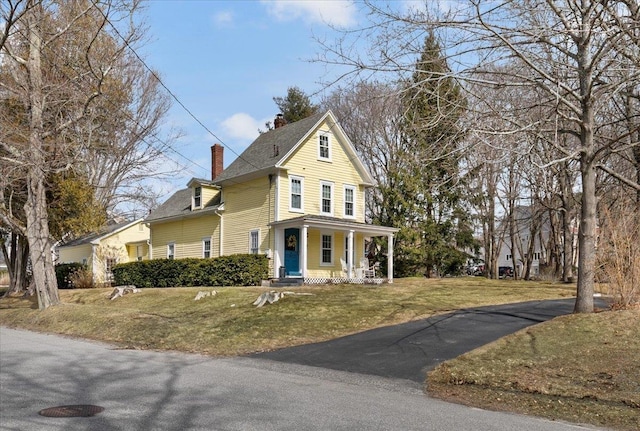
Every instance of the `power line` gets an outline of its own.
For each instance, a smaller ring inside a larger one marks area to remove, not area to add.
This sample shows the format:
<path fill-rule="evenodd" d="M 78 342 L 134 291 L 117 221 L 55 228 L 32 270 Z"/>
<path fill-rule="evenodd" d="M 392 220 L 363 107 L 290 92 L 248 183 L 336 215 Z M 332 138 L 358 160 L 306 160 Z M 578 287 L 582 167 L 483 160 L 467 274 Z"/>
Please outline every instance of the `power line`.
<path fill-rule="evenodd" d="M 93 5 L 95 6 L 104 18 L 106 22 L 110 25 L 118 36 L 141 63 L 153 76 L 168 93 L 189 115 L 192 118 L 206 131 L 219 142 L 219 144 L 231 151 L 236 157 L 244 161 L 256 169 L 260 169 L 250 161 L 245 159 L 232 148 L 226 144 L 198 118 L 181 101 L 164 83 L 160 77 L 152 70 L 137 52 L 122 35 L 101 8 L 96 4 L 95 0 L 92 0 Z"/>

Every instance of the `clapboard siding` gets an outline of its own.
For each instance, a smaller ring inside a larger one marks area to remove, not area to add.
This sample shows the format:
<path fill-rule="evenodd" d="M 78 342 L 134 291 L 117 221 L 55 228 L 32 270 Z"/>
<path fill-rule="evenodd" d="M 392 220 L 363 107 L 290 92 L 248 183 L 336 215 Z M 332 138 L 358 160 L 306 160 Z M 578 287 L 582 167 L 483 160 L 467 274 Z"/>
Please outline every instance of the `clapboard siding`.
<path fill-rule="evenodd" d="M 325 181 L 333 184 L 333 217 L 344 218 L 344 185 L 350 185 L 355 187 L 355 221 L 364 222 L 364 186 L 361 185 L 363 180 L 345 151 L 341 143 L 334 134 L 330 134 L 328 127 L 323 125 L 313 133 L 309 137 L 289 158 L 284 165 L 287 170 L 287 174 L 283 174 L 280 179 L 281 191 L 279 198 L 280 210 L 278 219 L 283 220 L 300 216 L 300 212 L 290 211 L 290 176 L 298 176 L 303 178 L 303 192 L 304 214 L 321 215 L 321 182 Z M 329 133 L 330 138 L 330 161 L 325 161 L 318 158 L 318 145 L 319 135 Z"/>
<path fill-rule="evenodd" d="M 223 251 L 225 255 L 244 253 L 249 253 L 249 232 L 255 229 L 260 229 L 259 245 L 260 253 L 264 253 L 268 249 L 273 247 L 273 239 L 269 233 L 268 223 L 273 221 L 274 195 L 274 188 L 268 176 L 264 176 L 250 181 L 225 187 L 223 195 L 224 203 L 223 223 L 224 237 Z"/>
<path fill-rule="evenodd" d="M 170 222 L 154 224 L 151 235 L 152 251 L 152 257 L 155 259 L 167 258 L 167 247 L 169 243 L 175 243 L 175 258 L 202 258 L 202 240 L 206 237 L 211 237 L 212 243 L 212 256 L 217 256 L 219 249 L 219 217 L 214 214 L 203 215 L 199 217 L 188 218 Z"/>

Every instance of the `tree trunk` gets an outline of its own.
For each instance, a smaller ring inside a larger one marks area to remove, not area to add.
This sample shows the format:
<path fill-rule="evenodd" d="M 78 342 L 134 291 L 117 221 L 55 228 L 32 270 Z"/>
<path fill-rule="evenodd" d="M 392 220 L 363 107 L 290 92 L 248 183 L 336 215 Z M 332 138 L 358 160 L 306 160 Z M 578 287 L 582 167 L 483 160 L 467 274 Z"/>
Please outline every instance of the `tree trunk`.
<path fill-rule="evenodd" d="M 562 224 L 563 240 L 562 244 L 563 248 L 562 277 L 563 282 L 568 283 L 573 282 L 573 265 L 574 249 L 573 247 L 574 235 L 572 223 L 573 207 L 571 204 L 571 193 L 570 182 L 568 177 L 569 167 L 565 165 L 565 169 L 560 174 L 562 209 Z"/>
<path fill-rule="evenodd" d="M 581 167 L 582 175 L 582 198 L 581 219 L 579 231 L 578 283 L 577 288 L 577 295 L 574 312 L 579 313 L 588 313 L 593 312 L 594 303 L 593 299 L 595 279 L 595 274 L 596 254 L 595 250 L 596 216 L 597 200 L 595 191 L 596 187 L 596 175 L 595 168 L 590 164 L 585 161 L 581 161 L 584 167 Z"/>
<path fill-rule="evenodd" d="M 28 61 L 29 79 L 29 91 L 30 135 L 29 139 L 31 154 L 31 162 L 28 167 L 27 180 L 27 197 L 24 207 L 26 218 L 26 234 L 29 246 L 33 275 L 33 280 L 38 296 L 39 308 L 42 310 L 59 303 L 58 289 L 53 264 L 48 222 L 48 216 L 45 189 L 45 168 L 46 160 L 44 154 L 43 131 L 43 116 L 44 98 L 42 84 L 41 57 L 41 40 L 40 29 L 42 14 L 42 4 L 32 7 L 29 16 L 29 57 Z"/>
<path fill-rule="evenodd" d="M 27 268 L 29 248 L 25 237 L 12 232 L 10 235 L 11 239 L 10 253 L 3 244 L 2 249 L 9 275 L 9 287 L 4 295 L 5 297 L 16 294 L 19 294 L 27 291 Z"/>
<path fill-rule="evenodd" d="M 581 221 L 579 230 L 578 273 L 577 295 L 574 312 L 579 313 L 593 313 L 593 299 L 595 279 L 596 249 L 596 223 L 597 219 L 596 174 L 594 160 L 595 149 L 594 142 L 594 132 L 593 87 L 593 81 L 590 69 L 592 65 L 589 39 L 582 39 L 577 44 L 577 69 L 579 80 L 581 100 L 580 129 L 580 142 L 581 146 L 580 165 L 582 184 Z"/>

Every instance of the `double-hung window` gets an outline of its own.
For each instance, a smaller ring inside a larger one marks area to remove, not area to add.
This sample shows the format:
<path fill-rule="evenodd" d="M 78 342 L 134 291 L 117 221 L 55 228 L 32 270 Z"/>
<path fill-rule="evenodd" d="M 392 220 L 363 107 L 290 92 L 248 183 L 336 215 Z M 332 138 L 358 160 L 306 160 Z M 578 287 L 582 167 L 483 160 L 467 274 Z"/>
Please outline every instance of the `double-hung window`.
<path fill-rule="evenodd" d="M 250 254 L 258 254 L 259 252 L 259 230 L 255 229 L 257 230 L 254 230 L 250 231 L 249 246 L 249 250 Z"/>
<path fill-rule="evenodd" d="M 321 265 L 331 265 L 333 262 L 333 236 L 329 234 L 321 234 Z"/>
<path fill-rule="evenodd" d="M 175 243 L 171 243 L 167 244 L 167 259 L 174 259 L 175 257 Z"/>
<path fill-rule="evenodd" d="M 299 212 L 303 212 L 303 177 L 290 176 L 290 211 Z"/>
<path fill-rule="evenodd" d="M 330 161 L 330 138 L 329 134 L 325 133 L 321 133 L 319 136 L 318 145 L 318 158 L 321 160 Z"/>
<path fill-rule="evenodd" d="M 344 218 L 355 218 L 355 187 L 350 185 L 344 185 Z"/>
<path fill-rule="evenodd" d="M 202 204 L 202 187 L 195 187 L 194 189 L 193 202 L 193 208 L 200 208 Z"/>
<path fill-rule="evenodd" d="M 207 238 L 203 238 L 202 242 L 203 258 L 210 258 L 211 256 L 211 238 L 209 237 L 205 237 Z"/>
<path fill-rule="evenodd" d="M 321 188 L 320 193 L 321 197 L 320 206 L 320 210 L 321 214 L 328 215 L 333 215 L 333 183 L 329 182 L 321 181 Z"/>

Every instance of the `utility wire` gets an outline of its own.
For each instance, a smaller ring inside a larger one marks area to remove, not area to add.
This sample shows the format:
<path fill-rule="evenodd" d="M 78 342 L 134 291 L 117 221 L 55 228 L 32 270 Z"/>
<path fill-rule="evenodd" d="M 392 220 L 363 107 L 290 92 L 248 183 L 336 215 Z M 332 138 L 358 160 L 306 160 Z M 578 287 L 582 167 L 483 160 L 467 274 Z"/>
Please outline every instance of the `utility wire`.
<path fill-rule="evenodd" d="M 97 8 L 106 21 L 113 29 L 120 39 L 124 42 L 127 47 L 136 57 L 141 63 L 154 77 L 168 93 L 188 114 L 192 118 L 208 133 L 218 141 L 221 145 L 229 150 L 238 158 L 244 161 L 256 169 L 260 169 L 259 168 L 236 152 L 234 149 L 227 145 L 212 131 L 184 105 L 180 99 L 166 86 L 162 80 L 147 64 L 137 52 L 122 35 L 114 24 L 110 20 L 101 8 L 97 5 L 95 0 L 92 0 L 93 5 Z"/>

